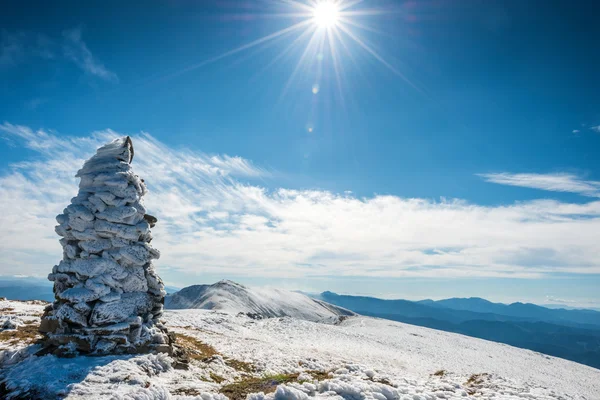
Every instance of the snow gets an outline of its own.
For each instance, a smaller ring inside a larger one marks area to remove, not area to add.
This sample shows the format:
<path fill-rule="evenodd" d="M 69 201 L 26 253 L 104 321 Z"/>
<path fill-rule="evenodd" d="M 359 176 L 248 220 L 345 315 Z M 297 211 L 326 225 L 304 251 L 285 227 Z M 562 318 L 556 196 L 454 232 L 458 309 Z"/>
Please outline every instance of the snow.
<path fill-rule="evenodd" d="M 187 287 L 165 299 L 165 309 L 210 309 L 235 314 L 241 313 L 258 317 L 279 317 L 288 316 L 304 320 L 319 322 L 337 322 L 340 316 L 346 316 L 355 315 L 351 311 L 314 299 L 300 293 L 273 288 L 250 288 L 228 280 L 224 280 L 212 285 L 198 285 Z"/>
<path fill-rule="evenodd" d="M 10 389 L 27 396 L 41 393 L 48 398 L 87 399 L 186 399 L 225 400 L 219 392 L 222 386 L 243 379 L 242 374 L 224 362 L 224 357 L 250 363 L 255 366 L 254 376 L 299 373 L 297 381 L 279 385 L 274 393 L 251 393 L 247 399 L 259 400 L 356 399 L 393 400 L 476 399 L 514 400 L 533 399 L 555 400 L 562 399 L 600 399 L 600 370 L 568 361 L 505 345 L 436 330 L 362 316 L 352 316 L 332 325 L 286 317 L 255 319 L 245 315 L 219 311 L 190 309 L 186 310 L 167 310 L 163 317 L 170 330 L 192 336 L 213 347 L 221 354 L 206 360 L 193 360 L 189 370 L 173 369 L 171 357 L 163 354 L 129 355 L 94 357 L 58 358 L 52 355 L 31 356 L 39 346 L 0 343 L 0 378 Z M 11 309 L 10 314 L 0 311 L 0 322 L 10 316 L 20 318 L 25 324 L 37 320 L 45 305 L 0 300 L 0 310 Z M 311 376 L 311 371 L 323 371 L 319 381 Z M 213 381 L 211 373 L 223 377 L 221 384 Z"/>

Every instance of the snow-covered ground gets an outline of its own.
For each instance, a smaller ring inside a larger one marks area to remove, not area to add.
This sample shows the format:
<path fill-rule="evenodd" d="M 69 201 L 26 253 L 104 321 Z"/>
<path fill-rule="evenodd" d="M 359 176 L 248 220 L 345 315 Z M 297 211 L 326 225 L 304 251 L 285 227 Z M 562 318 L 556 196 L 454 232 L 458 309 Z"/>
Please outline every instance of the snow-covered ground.
<path fill-rule="evenodd" d="M 339 316 L 355 315 L 352 311 L 312 298 L 300 293 L 267 287 L 263 288 L 249 287 L 227 280 L 223 280 L 211 285 L 195 285 L 187 287 L 174 294 L 168 296 L 165 300 L 165 307 L 169 309 L 206 309 L 226 312 L 234 314 L 241 313 L 265 317 L 280 317 L 289 316 L 299 319 L 320 322 L 332 322 L 337 321 Z"/>
<path fill-rule="evenodd" d="M 236 398 L 235 389 L 263 378 L 285 381 L 267 394 L 247 392 L 249 399 L 303 399 L 320 398 L 335 399 L 420 400 L 476 398 L 481 399 L 600 399 L 600 370 L 530 351 L 482 340 L 405 324 L 359 316 L 349 317 L 335 324 L 324 324 L 287 317 L 256 320 L 245 315 L 203 310 L 172 310 L 165 313 L 166 324 L 186 340 L 196 338 L 215 353 L 210 356 L 191 360 L 189 370 L 174 369 L 167 355 L 152 355 L 58 358 L 51 355 L 31 356 L 40 347 L 7 341 L 0 343 L 1 377 L 5 385 L 0 388 L 16 394 L 20 392 L 23 398 L 130 399 L 215 399 Z M 0 327 L 9 316 L 25 326 L 40 315 L 43 305 L 0 300 Z"/>

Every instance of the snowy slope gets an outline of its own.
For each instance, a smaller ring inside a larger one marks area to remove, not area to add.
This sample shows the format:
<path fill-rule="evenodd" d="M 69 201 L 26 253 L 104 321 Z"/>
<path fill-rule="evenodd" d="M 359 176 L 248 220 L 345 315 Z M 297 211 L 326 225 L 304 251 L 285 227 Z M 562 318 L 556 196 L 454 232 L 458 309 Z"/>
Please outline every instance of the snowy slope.
<path fill-rule="evenodd" d="M 29 356 L 38 349 L 37 345 L 0 344 L 0 379 L 12 393 L 20 393 L 24 398 L 113 399 L 179 399 L 224 400 L 228 385 L 250 379 L 228 359 L 253 366 L 252 377 L 257 378 L 279 374 L 301 373 L 295 380 L 279 385 L 273 394 L 249 393 L 248 400 L 303 400 L 320 399 L 343 400 L 362 399 L 393 400 L 480 399 L 511 400 L 538 399 L 552 400 L 580 399 L 591 400 L 600 399 L 600 370 L 526 350 L 468 337 L 390 321 L 358 316 L 349 317 L 338 324 L 324 324 L 291 318 L 275 318 L 256 320 L 246 316 L 214 311 L 192 310 L 170 310 L 165 313 L 166 322 L 172 331 L 194 337 L 215 349 L 219 355 L 192 361 L 189 370 L 173 369 L 169 356 L 151 355 L 62 358 Z M 44 306 L 0 300 L 0 322 L 9 316 L 26 321 L 39 314 Z M 11 357 L 20 361 L 11 365 Z M 321 375 L 315 376 L 314 371 L 321 371 Z"/>
<path fill-rule="evenodd" d="M 165 299 L 165 309 L 200 309 L 215 310 L 235 314 L 242 313 L 267 318 L 288 316 L 303 320 L 323 322 L 337 322 L 339 316 L 355 315 L 351 311 L 327 303 L 320 300 L 313 299 L 300 293 L 271 288 L 250 288 L 228 280 L 223 280 L 212 285 L 196 285 L 185 288 Z"/>

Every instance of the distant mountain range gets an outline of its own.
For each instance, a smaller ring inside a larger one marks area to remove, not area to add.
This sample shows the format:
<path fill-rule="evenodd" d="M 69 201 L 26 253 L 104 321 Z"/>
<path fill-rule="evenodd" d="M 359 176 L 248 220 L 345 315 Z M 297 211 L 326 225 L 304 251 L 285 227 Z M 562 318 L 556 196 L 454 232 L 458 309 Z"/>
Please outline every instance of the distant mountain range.
<path fill-rule="evenodd" d="M 396 300 L 387 300 L 369 297 L 340 295 L 330 292 L 324 292 L 312 297 L 352 310 L 359 314 L 382 318 L 466 335 L 507 344 L 536 351 L 582 363 L 600 369 L 600 312 L 589 310 L 550 309 L 532 304 L 517 303 L 509 304 L 493 303 L 481 298 L 456 298 L 437 301 L 429 300 L 418 301 Z"/>
<path fill-rule="evenodd" d="M 45 279 L 29 277 L 0 277 L 0 297 L 5 297 L 12 300 L 35 300 L 54 301 L 53 283 Z"/>
<path fill-rule="evenodd" d="M 5 297 L 12 300 L 42 300 L 51 302 L 54 301 L 53 283 L 44 278 L 26 277 L 20 277 L 0 276 L 0 297 Z M 181 289 L 179 288 L 167 286 L 165 289 L 168 293 L 174 293 Z"/>

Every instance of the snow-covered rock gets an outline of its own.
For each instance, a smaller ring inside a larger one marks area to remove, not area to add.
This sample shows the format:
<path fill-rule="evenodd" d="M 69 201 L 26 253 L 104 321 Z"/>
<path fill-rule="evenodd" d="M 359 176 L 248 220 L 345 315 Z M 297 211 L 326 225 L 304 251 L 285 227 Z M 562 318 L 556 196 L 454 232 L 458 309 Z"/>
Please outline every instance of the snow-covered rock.
<path fill-rule="evenodd" d="M 211 285 L 196 285 L 187 287 L 165 298 L 165 309 L 201 309 L 216 310 L 233 314 L 245 314 L 254 318 L 291 317 L 303 320 L 319 322 L 337 322 L 340 316 L 348 316 L 355 315 L 352 311 L 317 300 L 300 293 L 272 288 L 250 288 L 228 280 L 224 280 Z"/>
<path fill-rule="evenodd" d="M 123 353 L 158 350 L 169 351 L 170 340 L 164 327 L 158 320 L 162 315 L 165 292 L 163 284 L 152 266 L 152 261 L 161 255 L 149 245 L 151 238 L 150 229 L 157 219 L 148 215 L 141 199 L 147 192 L 145 182 L 132 172 L 133 145 L 129 136 L 116 140 L 98 149 L 96 154 L 86 162 L 76 176 L 81 178 L 78 194 L 56 219 L 59 224 L 54 231 L 63 238 L 59 241 L 63 247 L 63 260 L 53 268 L 49 278 L 54 284 L 55 302 L 45 310 L 40 330 L 46 334 L 45 345 L 57 347 L 56 354 L 71 355 L 80 352 L 96 354 Z"/>

